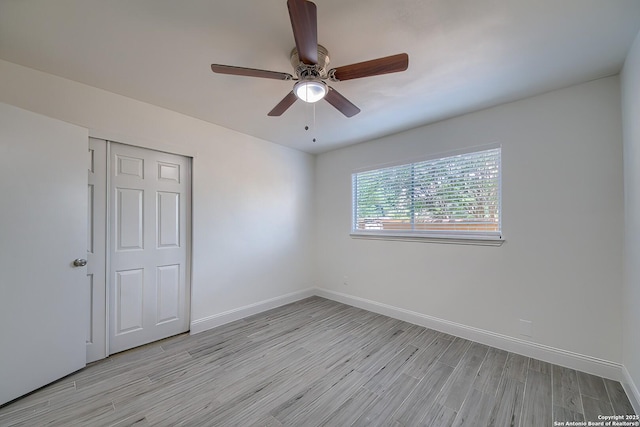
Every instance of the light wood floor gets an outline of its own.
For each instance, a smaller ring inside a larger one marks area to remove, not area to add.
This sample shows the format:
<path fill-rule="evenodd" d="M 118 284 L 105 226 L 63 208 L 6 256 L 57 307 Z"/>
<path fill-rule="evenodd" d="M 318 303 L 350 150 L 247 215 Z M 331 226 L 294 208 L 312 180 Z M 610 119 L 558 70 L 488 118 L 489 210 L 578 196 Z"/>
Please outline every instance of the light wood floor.
<path fill-rule="evenodd" d="M 629 414 L 634 412 L 619 383 L 507 352 L 317 297 L 313 297 L 193 336 L 182 335 L 113 356 L 90 366 L 55 383 L 0 408 L 0 425 L 121 426 L 352 426 L 490 426 L 553 426 L 553 421 L 596 420 L 598 415 Z"/>

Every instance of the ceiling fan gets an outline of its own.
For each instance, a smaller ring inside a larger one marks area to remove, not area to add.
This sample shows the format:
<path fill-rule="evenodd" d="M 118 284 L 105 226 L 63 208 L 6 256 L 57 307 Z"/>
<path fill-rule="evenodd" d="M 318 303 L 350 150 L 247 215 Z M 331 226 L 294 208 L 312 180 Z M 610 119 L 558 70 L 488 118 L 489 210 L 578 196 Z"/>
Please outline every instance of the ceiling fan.
<path fill-rule="evenodd" d="M 336 82 L 396 72 L 405 71 L 408 67 L 408 55 L 404 53 L 357 63 L 327 70 L 329 58 L 327 49 L 317 43 L 317 11 L 316 6 L 313 2 L 305 0 L 287 0 L 288 8 L 296 46 L 292 51 L 290 57 L 296 76 L 286 73 L 234 66 L 215 64 L 211 65 L 212 72 L 217 73 L 244 76 L 296 81 L 292 91 L 288 94 L 269 112 L 267 116 L 280 116 L 298 99 L 312 104 L 324 98 L 328 102 L 347 117 L 351 117 L 359 113 L 360 109 L 334 89 L 325 83 L 327 79 Z"/>

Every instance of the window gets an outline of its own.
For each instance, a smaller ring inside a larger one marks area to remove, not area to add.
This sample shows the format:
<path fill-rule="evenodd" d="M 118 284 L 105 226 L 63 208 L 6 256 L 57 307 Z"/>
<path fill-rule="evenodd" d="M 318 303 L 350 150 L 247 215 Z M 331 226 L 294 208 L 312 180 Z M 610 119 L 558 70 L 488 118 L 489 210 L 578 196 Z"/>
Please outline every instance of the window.
<path fill-rule="evenodd" d="M 452 239 L 501 240 L 501 147 L 471 152 L 407 164 L 360 172 L 352 174 L 353 192 L 353 217 L 352 232 L 353 236 L 429 238 Z"/>

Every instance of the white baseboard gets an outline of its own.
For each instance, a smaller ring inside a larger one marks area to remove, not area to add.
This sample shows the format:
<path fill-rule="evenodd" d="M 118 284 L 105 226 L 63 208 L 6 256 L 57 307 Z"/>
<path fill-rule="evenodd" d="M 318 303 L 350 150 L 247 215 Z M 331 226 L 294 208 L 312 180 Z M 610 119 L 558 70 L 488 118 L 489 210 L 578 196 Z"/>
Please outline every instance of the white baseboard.
<path fill-rule="evenodd" d="M 253 315 L 316 295 L 325 298 L 401 320 L 490 346 L 584 372 L 622 382 L 636 412 L 640 414 L 640 394 L 625 367 L 621 364 L 557 348 L 512 337 L 449 321 L 359 297 L 319 288 L 310 288 L 251 304 L 191 322 L 191 334 L 196 334 Z"/>
<path fill-rule="evenodd" d="M 634 409 L 636 414 L 640 414 L 640 392 L 637 386 L 633 380 L 630 374 L 624 365 L 622 368 L 622 375 L 623 377 L 621 382 L 626 393 Z"/>
<path fill-rule="evenodd" d="M 325 298 L 415 324 L 483 344 L 529 357 L 618 381 L 622 381 L 622 365 L 605 360 L 516 338 L 460 324 L 404 309 L 354 296 L 324 289 L 316 289 L 315 294 Z"/>
<path fill-rule="evenodd" d="M 250 316 L 316 295 L 315 288 L 309 288 L 304 290 L 291 293 L 230 310 L 225 312 L 199 319 L 193 320 L 190 325 L 190 333 L 195 334 Z"/>

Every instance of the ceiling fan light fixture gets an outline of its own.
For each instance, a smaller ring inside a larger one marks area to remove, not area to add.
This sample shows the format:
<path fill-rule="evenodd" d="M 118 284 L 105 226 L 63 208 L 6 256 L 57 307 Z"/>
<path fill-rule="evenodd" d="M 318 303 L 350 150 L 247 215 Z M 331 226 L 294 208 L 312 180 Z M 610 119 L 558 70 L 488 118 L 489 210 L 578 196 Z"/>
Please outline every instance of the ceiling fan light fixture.
<path fill-rule="evenodd" d="M 326 84 L 320 80 L 312 79 L 302 80 L 298 82 L 294 86 L 294 92 L 297 97 L 301 100 L 308 103 L 314 103 L 324 98 L 328 91 L 328 88 Z"/>

